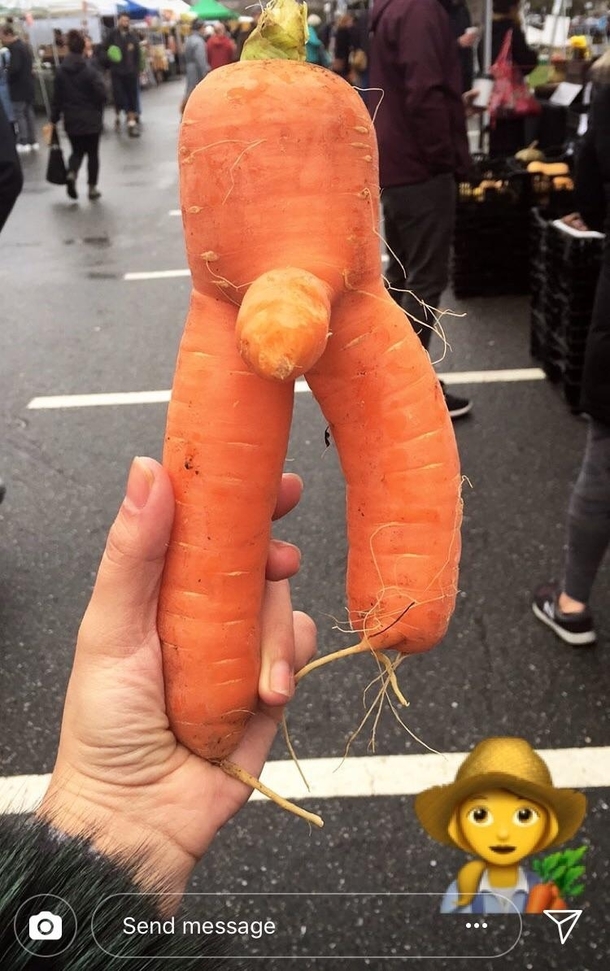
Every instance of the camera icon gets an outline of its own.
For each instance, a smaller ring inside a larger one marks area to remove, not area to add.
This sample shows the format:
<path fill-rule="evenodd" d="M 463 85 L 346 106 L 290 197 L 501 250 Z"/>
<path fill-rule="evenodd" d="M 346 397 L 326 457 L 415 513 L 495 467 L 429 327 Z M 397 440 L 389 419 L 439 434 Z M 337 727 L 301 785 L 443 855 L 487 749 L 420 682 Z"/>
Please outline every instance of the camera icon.
<path fill-rule="evenodd" d="M 63 932 L 63 921 L 62 917 L 49 911 L 41 911 L 40 913 L 30 916 L 28 924 L 28 932 L 30 940 L 37 941 L 48 940 L 53 941 L 61 939 Z"/>

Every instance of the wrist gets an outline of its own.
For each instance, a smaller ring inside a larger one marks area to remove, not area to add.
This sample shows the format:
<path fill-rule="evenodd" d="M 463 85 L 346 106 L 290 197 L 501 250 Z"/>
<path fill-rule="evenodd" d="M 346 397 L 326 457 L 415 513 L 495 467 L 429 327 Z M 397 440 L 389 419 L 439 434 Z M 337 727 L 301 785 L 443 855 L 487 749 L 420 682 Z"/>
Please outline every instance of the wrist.
<path fill-rule="evenodd" d="M 49 788 L 35 816 L 50 825 L 56 832 L 72 836 L 81 836 L 89 839 L 93 849 L 101 855 L 113 860 L 127 863 L 134 868 L 136 882 L 147 891 L 162 891 L 183 894 L 196 860 L 167 834 L 146 822 L 148 815 L 142 807 L 139 811 L 132 792 L 105 792 L 101 789 L 91 792 L 89 780 L 72 779 L 70 784 L 59 784 L 52 778 Z M 127 812 L 122 805 L 131 806 Z"/>

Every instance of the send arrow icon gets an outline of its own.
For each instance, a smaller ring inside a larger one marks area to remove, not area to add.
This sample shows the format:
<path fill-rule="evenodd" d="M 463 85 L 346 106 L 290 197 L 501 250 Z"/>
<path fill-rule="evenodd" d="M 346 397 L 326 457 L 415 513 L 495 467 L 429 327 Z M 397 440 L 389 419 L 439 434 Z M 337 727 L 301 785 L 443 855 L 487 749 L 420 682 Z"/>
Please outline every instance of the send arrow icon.
<path fill-rule="evenodd" d="M 575 926 L 584 911 L 581 910 L 544 910 L 543 913 L 557 925 L 560 941 L 562 945 L 567 941 Z"/>

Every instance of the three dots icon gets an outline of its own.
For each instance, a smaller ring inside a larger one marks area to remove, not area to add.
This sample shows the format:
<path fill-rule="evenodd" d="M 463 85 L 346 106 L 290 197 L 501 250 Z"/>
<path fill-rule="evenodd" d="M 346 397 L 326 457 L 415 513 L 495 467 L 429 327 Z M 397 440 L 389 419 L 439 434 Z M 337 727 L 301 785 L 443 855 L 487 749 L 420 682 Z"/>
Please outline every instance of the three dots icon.
<path fill-rule="evenodd" d="M 486 929 L 488 925 L 486 922 L 477 922 L 473 923 L 467 922 L 465 925 L 467 929 L 473 928 L 474 929 L 483 928 L 481 929 Z"/>

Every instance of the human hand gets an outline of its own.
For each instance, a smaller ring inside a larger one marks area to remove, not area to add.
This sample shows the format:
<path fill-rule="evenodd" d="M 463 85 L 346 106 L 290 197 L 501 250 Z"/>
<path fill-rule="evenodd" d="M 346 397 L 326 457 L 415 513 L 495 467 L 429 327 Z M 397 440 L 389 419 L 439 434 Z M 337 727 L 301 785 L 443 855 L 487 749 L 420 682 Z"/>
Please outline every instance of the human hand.
<path fill-rule="evenodd" d="M 93 836 L 94 845 L 107 855 L 132 855 L 144 849 L 141 883 L 154 885 L 154 877 L 181 893 L 193 866 L 208 847 L 219 828 L 243 806 L 252 790 L 186 749 L 172 734 L 166 717 L 161 652 L 156 624 L 158 595 L 174 510 L 173 492 L 166 471 L 153 459 L 135 459 L 130 471 L 126 497 L 110 531 L 93 592 L 79 632 L 73 668 L 67 692 L 57 759 L 49 789 L 38 813 L 63 832 Z M 271 541 L 267 569 L 267 584 L 262 613 L 262 651 L 258 709 L 231 760 L 254 776 L 260 772 L 274 738 L 283 707 L 295 688 L 293 676 L 315 653 L 315 625 L 307 615 L 292 611 L 287 578 L 297 572 L 301 555 L 294 546 Z M 298 476 L 284 475 L 276 512 L 276 519 L 292 510 L 300 498 L 302 484 Z"/>
<path fill-rule="evenodd" d="M 477 114 L 482 114 L 486 109 L 482 106 L 474 103 L 480 95 L 480 91 L 477 89 L 472 89 L 462 94 L 462 99 L 467 119 Z"/>
<path fill-rule="evenodd" d="M 465 49 L 472 48 L 476 45 L 479 39 L 479 32 L 477 28 L 473 27 L 466 30 L 463 34 L 458 37 L 457 42 L 460 47 Z"/>
<path fill-rule="evenodd" d="M 566 215 L 561 219 L 565 224 L 578 231 L 583 232 L 587 232 L 589 228 L 577 211 Z"/>

